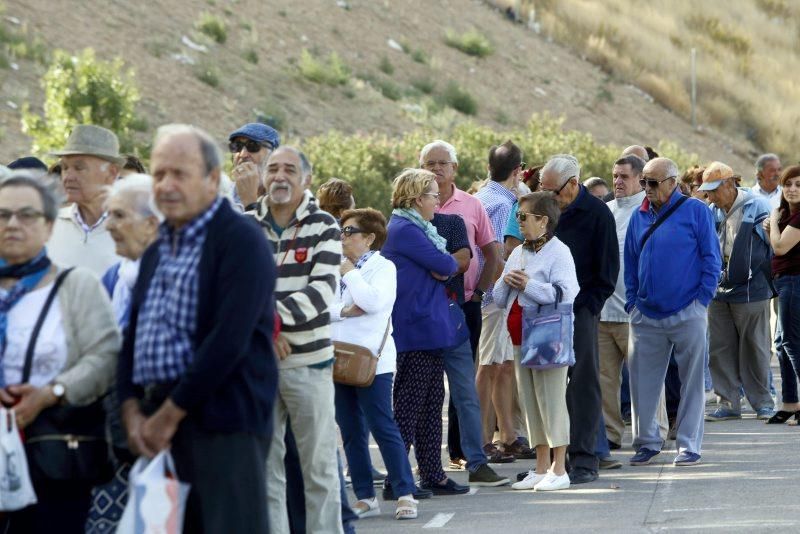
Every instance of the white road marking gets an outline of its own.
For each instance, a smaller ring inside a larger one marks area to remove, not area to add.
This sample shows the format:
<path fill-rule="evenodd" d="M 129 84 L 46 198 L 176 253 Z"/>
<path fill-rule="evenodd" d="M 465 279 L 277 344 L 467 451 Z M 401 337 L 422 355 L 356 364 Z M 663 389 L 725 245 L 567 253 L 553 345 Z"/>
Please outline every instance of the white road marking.
<path fill-rule="evenodd" d="M 454 517 L 455 513 L 437 513 L 430 521 L 423 526 L 424 529 L 431 528 L 440 528 L 444 526 Z"/>
<path fill-rule="evenodd" d="M 474 495 L 479 491 L 479 487 L 470 487 L 470 489 L 468 493 L 468 495 Z"/>

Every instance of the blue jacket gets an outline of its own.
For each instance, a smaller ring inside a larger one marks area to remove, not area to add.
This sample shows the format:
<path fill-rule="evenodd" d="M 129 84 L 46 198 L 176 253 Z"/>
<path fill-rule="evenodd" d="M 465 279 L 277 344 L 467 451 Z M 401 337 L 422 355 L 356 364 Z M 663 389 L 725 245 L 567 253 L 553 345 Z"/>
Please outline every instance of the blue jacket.
<path fill-rule="evenodd" d="M 714 229 L 713 217 L 707 206 L 697 199 L 689 198 L 653 233 L 641 250 L 640 243 L 643 236 L 658 216 L 646 197 L 640 208 L 633 212 L 626 235 L 624 255 L 625 266 L 626 304 L 625 308 L 628 313 L 635 306 L 643 315 L 655 319 L 661 319 L 675 314 L 696 300 L 707 307 L 715 295 L 721 271 L 720 245 Z M 682 196 L 677 187 L 668 201 L 658 212 L 663 213 Z"/>
<path fill-rule="evenodd" d="M 449 254 L 440 252 L 430 241 L 421 229 L 406 219 L 393 215 L 389 221 L 387 239 L 380 253 L 395 264 L 397 271 L 397 295 L 392 313 L 393 335 L 398 353 L 402 352 L 435 350 L 449 348 L 448 335 L 455 327 L 450 317 L 449 302 L 444 283 L 431 276 L 431 271 L 448 276 L 455 274 L 458 269 L 457 261 Z"/>
<path fill-rule="evenodd" d="M 734 241 L 732 251 L 727 266 L 723 265 L 723 276 L 714 299 L 722 302 L 741 303 L 763 301 L 773 297 L 774 293 L 771 283 L 771 265 L 772 251 L 768 236 L 762 225 L 763 220 L 769 216 L 770 207 L 767 201 L 747 191 L 740 189 L 738 194 L 743 195 L 742 220 Z M 726 213 L 723 210 L 711 205 L 718 234 L 725 230 L 721 225 Z"/>
<path fill-rule="evenodd" d="M 169 396 L 177 406 L 184 409 L 198 427 L 208 432 L 226 433 L 245 432 L 268 437 L 272 435 L 272 414 L 277 390 L 278 370 L 272 342 L 275 317 L 273 297 L 276 273 L 272 250 L 261 229 L 254 221 L 235 212 L 227 202 L 223 202 L 209 223 L 199 262 L 198 303 L 193 359 L 182 378 L 175 384 Z M 159 259 L 158 240 L 145 251 L 141 261 L 139 275 L 132 294 L 130 321 L 118 362 L 117 383 L 120 403 L 131 398 L 143 398 L 143 389 L 132 382 L 132 372 L 138 315 Z"/>

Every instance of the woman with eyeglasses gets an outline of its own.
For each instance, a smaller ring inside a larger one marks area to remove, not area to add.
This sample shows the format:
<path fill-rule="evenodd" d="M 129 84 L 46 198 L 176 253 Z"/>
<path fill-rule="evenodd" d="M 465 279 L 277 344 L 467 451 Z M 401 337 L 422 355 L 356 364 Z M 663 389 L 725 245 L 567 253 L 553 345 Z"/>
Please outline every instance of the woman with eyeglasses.
<path fill-rule="evenodd" d="M 18 426 L 24 433 L 29 469 L 38 503 L 18 511 L 7 513 L 0 521 L 0 531 L 21 533 L 84 532 L 92 487 L 110 475 L 104 427 L 106 417 L 98 399 L 108 390 L 113 378 L 120 338 L 109 299 L 99 280 L 90 272 L 80 268 L 65 270 L 53 264 L 48 257 L 45 245 L 51 234 L 58 210 L 58 201 L 50 185 L 25 173 L 14 173 L 0 183 L 0 364 L 0 403 L 9 408 L 13 407 Z"/>
<path fill-rule="evenodd" d="M 341 267 L 342 278 L 331 309 L 332 340 L 351 343 L 369 348 L 378 358 L 375 380 L 367 388 L 335 384 L 336 419 L 341 432 L 354 492 L 358 500 L 351 508 L 361 518 L 379 515 L 380 511 L 373 484 L 372 467 L 368 444 L 368 431 L 372 433 L 384 459 L 390 484 L 399 497 L 395 519 L 411 519 L 417 516 L 414 481 L 404 444 L 392 414 L 392 382 L 395 369 L 396 349 L 391 334 L 391 316 L 396 297 L 397 273 L 394 264 L 382 256 L 379 251 L 386 238 L 386 219 L 379 211 L 368 208 L 347 210 L 341 213 L 343 261 Z"/>
<path fill-rule="evenodd" d="M 444 373 L 443 350 L 455 344 L 455 325 L 450 315 L 449 302 L 444 282 L 458 271 L 457 261 L 447 252 L 446 242 L 431 223 L 438 203 L 439 192 L 436 177 L 432 172 L 420 169 L 406 169 L 393 182 L 392 202 L 393 210 L 382 255 L 393 262 L 397 271 L 397 295 L 392 312 L 393 334 L 397 352 L 397 368 L 394 391 L 394 405 L 395 417 L 407 450 L 414 445 L 422 488 L 429 490 L 426 494 L 450 495 L 467 493 L 470 488 L 455 483 L 445 475 L 441 464 L 442 419 L 441 413 L 444 397 Z"/>
<path fill-rule="evenodd" d="M 497 305 L 509 311 L 516 304 L 522 308 L 556 303 L 556 285 L 562 290 L 562 303 L 572 303 L 580 290 L 570 249 L 554 235 L 560 214 L 558 203 L 551 192 L 536 192 L 521 197 L 517 217 L 525 241 L 511 252 L 501 277 L 495 284 L 493 295 Z M 536 468 L 529 471 L 526 478 L 512 485 L 512 489 L 523 490 L 550 491 L 570 488 L 570 480 L 565 468 L 566 452 L 570 435 L 566 396 L 568 367 L 541 370 L 521 366 L 517 368 L 520 399 L 523 404 L 530 441 L 536 450 Z M 516 362 L 521 361 L 521 322 L 510 326 L 512 338 L 520 341 L 514 347 Z M 550 462 L 552 450 L 554 460 Z"/>

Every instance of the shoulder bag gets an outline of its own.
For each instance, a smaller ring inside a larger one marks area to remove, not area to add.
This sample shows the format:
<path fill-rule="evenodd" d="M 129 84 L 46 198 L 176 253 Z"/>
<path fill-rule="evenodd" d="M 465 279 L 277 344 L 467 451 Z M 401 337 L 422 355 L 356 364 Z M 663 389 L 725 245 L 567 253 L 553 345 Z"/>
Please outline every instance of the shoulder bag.
<path fill-rule="evenodd" d="M 26 450 L 31 476 L 34 481 L 41 480 L 66 481 L 83 484 L 94 485 L 108 481 L 113 475 L 113 468 L 110 460 L 109 449 L 105 433 L 105 412 L 100 399 L 86 406 L 56 405 L 43 410 L 29 426 L 24 429 Z M 36 341 L 59 287 L 71 270 L 67 269 L 58 275 L 35 324 L 27 349 L 21 383 L 29 382 Z"/>
<path fill-rule="evenodd" d="M 344 385 L 360 387 L 367 387 L 371 385 L 376 373 L 377 364 L 388 337 L 391 324 L 391 317 L 390 315 L 377 356 L 368 348 L 360 345 L 338 341 L 333 341 L 334 351 L 334 357 L 333 378 L 335 382 Z"/>
<path fill-rule="evenodd" d="M 642 250 L 647 241 L 659 226 L 665 222 L 689 197 L 682 195 L 668 210 L 651 225 L 642 237 L 640 241 L 640 250 Z"/>
<path fill-rule="evenodd" d="M 573 305 L 562 303 L 563 297 L 563 290 L 555 284 L 556 300 L 554 304 L 523 307 L 522 330 L 521 365 L 537 370 L 544 370 L 575 365 L 575 356 L 573 346 Z"/>

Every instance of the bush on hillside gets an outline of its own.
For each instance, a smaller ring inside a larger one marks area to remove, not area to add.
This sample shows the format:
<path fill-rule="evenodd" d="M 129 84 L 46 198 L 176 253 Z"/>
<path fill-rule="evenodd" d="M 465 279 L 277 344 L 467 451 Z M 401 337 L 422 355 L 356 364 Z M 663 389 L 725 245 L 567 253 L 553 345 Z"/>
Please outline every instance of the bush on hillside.
<path fill-rule="evenodd" d="M 460 35 L 451 30 L 447 30 L 444 43 L 449 46 L 455 48 L 468 55 L 479 57 L 485 57 L 493 53 L 494 48 L 490 41 L 481 33 L 474 29 L 466 32 Z"/>
<path fill-rule="evenodd" d="M 32 152 L 40 155 L 61 148 L 75 124 L 88 123 L 105 127 L 118 134 L 122 152 L 134 151 L 132 132 L 140 122 L 135 116 L 135 108 L 139 98 L 132 70 L 123 73 L 123 61 L 118 58 L 112 61 L 97 60 L 93 49 L 87 49 L 75 58 L 63 50 L 54 51 L 53 60 L 42 80 L 45 96 L 42 116 L 32 112 L 27 104 L 22 108 L 22 131 L 33 138 Z"/>
<path fill-rule="evenodd" d="M 303 48 L 298 66 L 300 74 L 305 78 L 312 82 L 331 86 L 345 85 L 349 79 L 350 73 L 348 68 L 335 52 L 331 52 L 328 56 L 326 60 L 319 59 L 306 49 Z"/>
<path fill-rule="evenodd" d="M 440 103 L 444 105 L 452 108 L 466 115 L 477 115 L 478 104 L 474 97 L 465 89 L 452 80 L 446 87 L 439 97 Z"/>
<path fill-rule="evenodd" d="M 227 27 L 223 20 L 216 16 L 207 12 L 203 12 L 195 25 L 198 30 L 202 33 L 220 44 L 224 44 L 227 39 Z"/>

